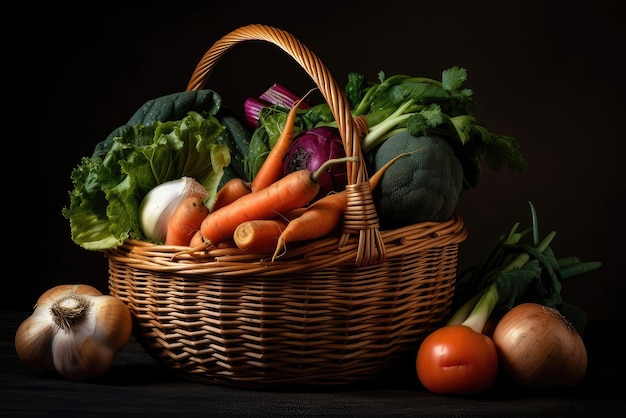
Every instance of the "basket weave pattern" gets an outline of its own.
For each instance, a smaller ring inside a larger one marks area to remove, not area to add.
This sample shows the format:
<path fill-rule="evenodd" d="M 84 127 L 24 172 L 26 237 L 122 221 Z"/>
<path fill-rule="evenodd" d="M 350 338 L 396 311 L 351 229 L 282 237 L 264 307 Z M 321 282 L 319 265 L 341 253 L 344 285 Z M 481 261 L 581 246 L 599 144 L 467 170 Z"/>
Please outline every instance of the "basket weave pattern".
<path fill-rule="evenodd" d="M 460 216 L 456 213 L 446 222 L 427 222 L 391 230 L 380 230 L 364 163 L 348 165 L 348 203 L 341 236 L 324 238 L 289 248 L 285 255 L 271 263 L 267 254 L 249 254 L 234 248 L 212 249 L 191 254 L 180 254 L 181 248 L 128 240 L 122 246 L 104 253 L 109 261 L 109 291 L 128 305 L 133 317 L 135 334 L 146 350 L 160 363 L 186 378 L 208 383 L 251 388 L 297 384 L 314 385 L 337 385 L 370 379 L 408 354 L 414 355 L 421 340 L 444 320 L 452 301 L 457 267 L 458 246 L 468 234 Z M 261 40 L 275 44 L 292 56 L 311 77 L 330 106 L 339 128 L 347 155 L 362 157 L 360 143 L 363 132 L 352 118 L 344 95 L 320 60 L 290 34 L 278 29 L 261 25 L 250 25 L 235 30 L 215 43 L 200 61 L 188 85 L 188 90 L 202 88 L 219 58 L 231 47 L 242 41 Z"/>

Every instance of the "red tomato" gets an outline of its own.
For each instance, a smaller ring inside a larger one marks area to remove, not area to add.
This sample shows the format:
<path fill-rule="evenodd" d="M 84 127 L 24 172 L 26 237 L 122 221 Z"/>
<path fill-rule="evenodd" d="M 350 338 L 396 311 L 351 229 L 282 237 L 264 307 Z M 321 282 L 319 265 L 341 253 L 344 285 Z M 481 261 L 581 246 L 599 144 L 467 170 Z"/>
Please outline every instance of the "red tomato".
<path fill-rule="evenodd" d="M 419 379 L 426 389 L 437 394 L 460 395 L 475 394 L 486 390 L 494 384 L 498 376 L 498 354 L 494 343 L 490 338 L 463 325 L 450 325 L 438 329 L 426 337 L 419 348 L 416 360 L 416 370 Z"/>

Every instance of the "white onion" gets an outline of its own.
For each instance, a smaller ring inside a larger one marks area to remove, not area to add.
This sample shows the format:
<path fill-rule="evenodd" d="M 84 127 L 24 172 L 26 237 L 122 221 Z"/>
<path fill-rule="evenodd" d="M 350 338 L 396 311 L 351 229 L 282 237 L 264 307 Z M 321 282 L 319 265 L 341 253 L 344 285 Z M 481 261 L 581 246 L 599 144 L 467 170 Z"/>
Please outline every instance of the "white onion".
<path fill-rule="evenodd" d="M 587 352 L 582 338 L 573 326 L 555 309 L 535 303 L 524 303 L 514 307 L 501 318 L 493 332 L 493 340 L 498 351 L 502 368 L 512 380 L 530 387 L 564 387 L 576 385 L 585 375 L 587 367 Z"/>

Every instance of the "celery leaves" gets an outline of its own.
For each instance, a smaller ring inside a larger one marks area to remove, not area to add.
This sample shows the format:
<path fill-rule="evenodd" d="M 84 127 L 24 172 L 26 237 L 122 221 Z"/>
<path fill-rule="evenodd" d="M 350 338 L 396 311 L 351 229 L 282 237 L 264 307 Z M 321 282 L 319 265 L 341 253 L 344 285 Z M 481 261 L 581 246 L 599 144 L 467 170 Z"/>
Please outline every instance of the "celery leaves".
<path fill-rule="evenodd" d="M 429 78 L 399 74 L 386 77 L 383 71 L 379 72 L 377 82 L 370 82 L 363 75 L 356 73 L 349 74 L 345 91 L 353 117 L 365 116 L 369 130 L 362 140 L 362 149 L 365 154 L 371 154 L 384 140 L 400 132 L 406 131 L 415 136 L 434 135 L 443 137 L 450 143 L 463 167 L 464 173 L 464 188 L 468 189 L 477 186 L 482 177 L 482 162 L 495 171 L 505 165 L 514 171 L 524 172 L 526 168 L 526 161 L 522 154 L 517 140 L 511 136 L 496 134 L 477 122 L 474 113 L 479 107 L 472 97 L 473 90 L 462 87 L 467 80 L 467 70 L 456 66 L 443 70 L 440 81 Z M 311 109 L 299 113 L 299 117 L 306 120 L 309 126 L 336 125 L 335 121 L 322 120 L 319 105 Z"/>

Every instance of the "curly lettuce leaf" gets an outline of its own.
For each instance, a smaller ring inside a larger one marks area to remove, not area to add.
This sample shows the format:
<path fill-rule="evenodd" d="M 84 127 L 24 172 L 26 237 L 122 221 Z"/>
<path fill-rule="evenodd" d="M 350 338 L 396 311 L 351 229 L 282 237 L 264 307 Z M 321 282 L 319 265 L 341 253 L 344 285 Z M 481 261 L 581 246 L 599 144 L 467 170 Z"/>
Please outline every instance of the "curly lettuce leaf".
<path fill-rule="evenodd" d="M 217 142 L 223 128 L 214 116 L 205 117 L 192 111 L 180 121 L 154 122 L 150 125 L 137 125 L 119 132 L 121 136 L 115 137 L 104 157 L 94 156 L 82 159 L 79 165 L 72 172 L 73 189 L 70 193 L 70 205 L 63 209 L 63 214 L 70 222 L 72 240 L 85 249 L 98 251 L 114 248 L 129 238 L 145 240 L 139 221 L 139 207 L 144 196 L 156 185 L 185 176 L 193 177 L 205 187 L 208 193 L 207 205 L 214 200 L 225 167 L 230 164 L 230 152 L 228 147 Z"/>

